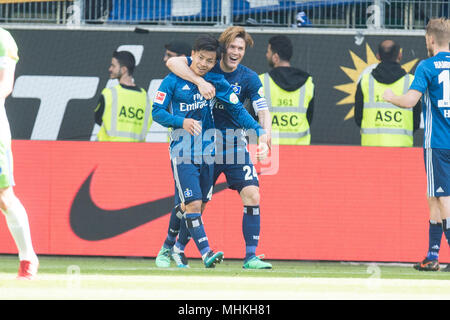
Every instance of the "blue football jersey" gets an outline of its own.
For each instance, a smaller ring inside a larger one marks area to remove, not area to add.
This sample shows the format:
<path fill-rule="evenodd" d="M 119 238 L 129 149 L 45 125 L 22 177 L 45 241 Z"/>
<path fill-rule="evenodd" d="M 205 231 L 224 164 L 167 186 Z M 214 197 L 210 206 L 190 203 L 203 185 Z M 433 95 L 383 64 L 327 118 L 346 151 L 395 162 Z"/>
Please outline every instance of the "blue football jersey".
<path fill-rule="evenodd" d="M 418 91 L 423 94 L 422 101 L 423 113 L 425 129 L 424 138 L 424 148 L 433 148 L 450 149 L 450 52 L 441 52 L 434 56 L 420 62 L 416 70 L 414 80 L 410 88 Z"/>
<path fill-rule="evenodd" d="M 263 95 L 263 88 L 260 80 L 257 74 L 250 69 L 242 65 L 238 65 L 237 69 L 229 73 L 223 71 L 220 67 L 220 63 L 217 63 L 211 71 L 219 74 L 223 74 L 225 78 L 230 84 L 241 102 L 245 105 L 247 103 L 251 103 L 255 110 L 255 112 L 266 109 L 268 108 L 267 103 Z M 229 112 L 219 103 L 216 103 L 214 110 L 215 124 L 218 129 L 223 130 L 231 128 L 236 129 L 242 128 L 236 120 L 231 117 Z"/>
<path fill-rule="evenodd" d="M 267 103 L 264 97 L 264 91 L 260 80 L 257 74 L 246 66 L 240 65 L 232 72 L 224 72 L 220 67 L 220 63 L 217 63 L 211 72 L 213 72 L 224 75 L 225 79 L 229 82 L 239 99 L 244 105 L 251 104 L 254 109 L 256 115 L 259 111 L 268 109 Z M 238 129 L 244 129 L 225 107 L 218 101 L 215 105 L 213 111 L 216 128 L 220 130 L 223 138 L 223 150 L 226 151 L 239 146 L 246 147 L 245 131 Z M 226 135 L 227 129 L 234 129 L 235 135 Z"/>
<path fill-rule="evenodd" d="M 156 93 L 153 103 L 153 108 L 152 112 L 153 120 L 166 127 L 170 127 L 176 129 L 182 129 L 184 118 L 191 118 L 201 122 L 202 130 L 202 134 L 197 136 L 191 136 L 186 130 L 174 130 L 172 133 L 170 147 L 171 157 L 176 156 L 181 156 L 185 157 L 187 152 L 192 157 L 203 155 L 214 155 L 215 149 L 215 127 L 212 109 L 216 101 L 220 101 L 234 118 L 238 119 L 239 125 L 247 129 L 253 129 L 259 132 L 262 128 L 259 125 L 247 112 L 229 84 L 222 75 L 216 74 L 210 72 L 204 76 L 205 80 L 212 83 L 216 89 L 216 95 L 215 99 L 207 100 L 199 93 L 197 86 L 179 77 L 172 73 L 165 77 Z"/>
<path fill-rule="evenodd" d="M 236 70 L 229 73 L 223 71 L 220 67 L 220 62 L 218 62 L 211 71 L 212 73 L 221 74 L 231 86 L 238 97 L 240 102 L 244 105 L 251 104 L 256 114 L 262 110 L 267 110 L 268 106 L 265 98 L 262 84 L 257 74 L 252 70 L 245 66 L 239 64 Z M 225 152 L 230 151 L 236 151 L 237 149 L 246 148 L 247 144 L 245 137 L 245 133 L 243 129 L 248 129 L 239 124 L 239 120 L 230 113 L 224 106 L 219 98 L 214 105 L 213 111 L 215 126 L 220 132 L 219 138 L 222 138 L 221 151 Z M 191 57 L 187 57 L 188 66 L 192 61 Z"/>

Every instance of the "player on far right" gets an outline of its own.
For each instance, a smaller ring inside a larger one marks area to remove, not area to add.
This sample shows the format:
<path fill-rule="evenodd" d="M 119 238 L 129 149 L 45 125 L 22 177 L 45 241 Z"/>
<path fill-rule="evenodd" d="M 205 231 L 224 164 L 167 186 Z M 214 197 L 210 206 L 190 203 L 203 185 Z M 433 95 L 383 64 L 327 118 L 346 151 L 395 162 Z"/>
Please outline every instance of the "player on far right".
<path fill-rule="evenodd" d="M 450 246 L 450 20 L 446 18 L 436 18 L 430 20 L 426 28 L 426 42 L 429 58 L 421 62 L 416 69 L 415 78 L 408 92 L 401 96 L 396 96 L 389 88 L 384 92 L 383 99 L 388 102 L 403 108 L 412 108 L 423 96 L 422 103 L 425 131 L 424 136 L 424 158 L 427 180 L 427 198 L 430 210 L 430 219 L 433 215 L 442 220 L 442 229 Z M 414 266 L 415 269 L 423 271 L 439 271 L 438 256 L 442 232 L 432 232 L 430 228 L 429 252 L 426 258 Z M 450 271 L 449 265 L 442 271 Z"/>

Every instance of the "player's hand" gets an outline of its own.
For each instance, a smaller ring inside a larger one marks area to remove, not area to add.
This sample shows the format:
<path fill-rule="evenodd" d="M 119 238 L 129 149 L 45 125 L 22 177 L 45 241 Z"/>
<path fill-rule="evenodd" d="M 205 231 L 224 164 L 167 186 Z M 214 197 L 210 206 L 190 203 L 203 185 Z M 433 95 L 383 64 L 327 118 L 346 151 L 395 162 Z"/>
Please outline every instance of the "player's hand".
<path fill-rule="evenodd" d="M 185 118 L 183 122 L 183 129 L 184 129 L 192 135 L 199 135 L 201 132 L 202 128 L 199 122 L 199 121 L 189 118 Z"/>
<path fill-rule="evenodd" d="M 198 88 L 200 93 L 205 99 L 209 100 L 215 97 L 215 87 L 209 82 L 208 82 L 202 78 L 198 84 L 197 85 Z"/>
<path fill-rule="evenodd" d="M 268 146 L 270 150 L 271 148 L 271 132 L 266 130 L 267 133 L 268 131 L 267 136 L 267 138 L 265 142 Z"/>
<path fill-rule="evenodd" d="M 259 143 L 257 148 L 256 157 L 258 161 L 262 161 L 263 160 L 268 156 L 270 148 L 269 145 L 270 137 L 268 134 L 264 134 L 259 137 Z"/>
<path fill-rule="evenodd" d="M 388 88 L 388 89 L 385 90 L 383 94 L 383 100 L 388 101 L 386 102 L 391 102 L 395 96 L 395 95 L 392 91 L 392 90 Z"/>

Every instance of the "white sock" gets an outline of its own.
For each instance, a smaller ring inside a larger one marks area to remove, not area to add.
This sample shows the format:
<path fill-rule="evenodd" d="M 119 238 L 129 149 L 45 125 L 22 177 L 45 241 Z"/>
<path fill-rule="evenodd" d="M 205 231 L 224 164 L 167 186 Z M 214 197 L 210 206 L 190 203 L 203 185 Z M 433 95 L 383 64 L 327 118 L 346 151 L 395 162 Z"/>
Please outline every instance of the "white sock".
<path fill-rule="evenodd" d="M 19 255 L 19 261 L 26 260 L 34 262 L 39 261 L 34 251 L 32 244 L 30 231 L 28 217 L 25 209 L 21 203 L 19 199 L 15 198 L 12 204 L 4 214 L 6 218 L 6 222 L 17 247 Z"/>

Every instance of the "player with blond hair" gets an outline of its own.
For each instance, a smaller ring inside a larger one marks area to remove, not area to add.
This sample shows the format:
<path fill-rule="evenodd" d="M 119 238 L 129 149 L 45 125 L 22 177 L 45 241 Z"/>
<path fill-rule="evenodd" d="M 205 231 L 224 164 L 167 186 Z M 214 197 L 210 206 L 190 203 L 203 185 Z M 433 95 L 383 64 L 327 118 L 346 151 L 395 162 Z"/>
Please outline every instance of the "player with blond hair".
<path fill-rule="evenodd" d="M 383 99 L 402 108 L 412 108 L 422 97 L 422 106 L 425 130 L 424 135 L 424 158 L 427 180 L 427 198 L 430 212 L 429 235 L 429 249 L 426 257 L 423 261 L 416 264 L 414 268 L 421 271 L 436 271 L 440 269 L 438 259 L 442 234 L 443 231 L 450 245 L 450 20 L 446 18 L 436 18 L 430 20 L 427 25 L 425 38 L 429 58 L 420 63 L 415 72 L 415 77 L 408 91 L 403 96 L 397 96 L 389 89 L 385 91 Z M 450 271 L 448 265 L 445 271 Z"/>

